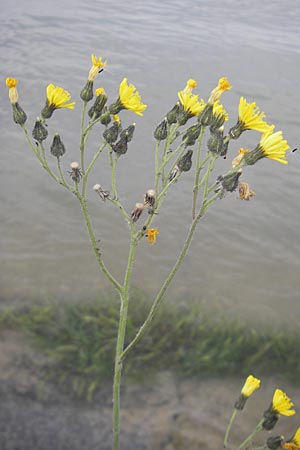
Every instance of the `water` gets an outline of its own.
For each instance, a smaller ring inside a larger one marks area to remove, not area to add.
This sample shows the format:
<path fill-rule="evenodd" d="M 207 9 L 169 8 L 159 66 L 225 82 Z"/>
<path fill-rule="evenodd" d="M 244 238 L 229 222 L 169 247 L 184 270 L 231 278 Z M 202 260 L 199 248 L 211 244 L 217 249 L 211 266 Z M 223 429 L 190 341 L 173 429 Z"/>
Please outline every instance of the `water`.
<path fill-rule="evenodd" d="M 77 159 L 80 102 L 79 93 L 86 79 L 90 64 L 90 54 L 94 53 L 108 60 L 107 70 L 99 77 L 95 86 L 104 85 L 112 102 L 116 97 L 119 83 L 125 76 L 138 87 L 148 108 L 142 119 L 131 113 L 123 114 L 125 124 L 137 122 L 136 136 L 127 155 L 119 160 L 118 181 L 120 198 L 128 212 L 153 183 L 154 149 L 152 130 L 174 103 L 178 92 L 190 77 L 197 79 L 200 96 L 206 98 L 221 76 L 227 76 L 233 85 L 232 92 L 224 94 L 222 100 L 231 117 L 231 124 L 235 123 L 238 102 L 241 95 L 257 103 L 267 115 L 267 120 L 283 131 L 292 149 L 299 146 L 300 93 L 299 88 L 300 40 L 300 5 L 298 0 L 254 2 L 239 1 L 177 1 L 85 2 L 65 0 L 47 2 L 11 0 L 2 13 L 0 45 L 3 77 L 13 76 L 19 79 L 20 103 L 29 115 L 30 128 L 44 103 L 46 85 L 51 82 L 69 89 L 78 106 L 74 111 L 57 111 L 49 123 L 49 133 L 60 132 L 67 147 L 62 163 L 65 172 L 70 162 Z M 169 291 L 169 296 L 180 302 L 194 296 L 219 308 L 222 313 L 237 315 L 247 321 L 257 320 L 296 327 L 299 319 L 300 211 L 298 206 L 300 155 L 288 152 L 289 166 L 284 166 L 273 161 L 264 160 L 246 170 L 244 176 L 257 194 L 251 202 L 241 202 L 235 193 L 218 202 L 200 225 L 186 260 Z M 6 87 L 2 82 L 1 95 L 1 232 L 0 280 L 3 303 L 9 304 L 17 299 L 32 301 L 55 296 L 66 300 L 91 297 L 108 286 L 98 270 L 88 242 L 86 230 L 76 200 L 48 178 L 26 145 L 18 127 L 12 122 Z M 174 186 L 166 206 L 154 223 L 160 230 L 157 244 L 151 247 L 145 241 L 138 247 L 133 283 L 154 294 L 170 269 L 182 245 L 190 216 L 190 177 L 185 176 Z M 91 190 L 89 204 L 97 236 L 103 243 L 103 255 L 108 267 L 121 279 L 127 255 L 128 228 L 111 205 L 101 203 Z M 90 178 L 89 189 L 96 182 L 109 186 L 108 164 L 105 159 Z M 260 136 L 254 132 L 244 134 L 240 146 L 255 146 Z M 92 155 L 101 136 L 98 130 L 93 135 L 87 154 Z M 227 165 L 223 161 L 214 174 L 219 176 Z M 231 145 L 231 155 L 235 155 L 239 142 Z"/>

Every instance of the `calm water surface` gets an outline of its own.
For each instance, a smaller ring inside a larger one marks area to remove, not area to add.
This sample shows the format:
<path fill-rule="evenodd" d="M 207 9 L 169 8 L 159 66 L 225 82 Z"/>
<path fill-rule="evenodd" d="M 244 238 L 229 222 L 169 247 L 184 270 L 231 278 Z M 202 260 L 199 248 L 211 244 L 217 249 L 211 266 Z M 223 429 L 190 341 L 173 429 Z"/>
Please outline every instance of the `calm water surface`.
<path fill-rule="evenodd" d="M 85 82 L 90 65 L 90 54 L 102 55 L 108 62 L 108 67 L 95 84 L 104 84 L 112 102 L 116 97 L 119 83 L 124 76 L 137 85 L 148 108 L 142 119 L 130 113 L 123 114 L 125 125 L 134 121 L 137 125 L 135 138 L 127 155 L 119 160 L 118 179 L 120 198 L 129 212 L 153 183 L 154 149 L 152 130 L 176 100 L 177 93 L 190 77 L 197 79 L 200 96 L 206 98 L 221 76 L 227 76 L 233 85 L 232 92 L 223 94 L 223 102 L 232 118 L 230 125 L 235 123 L 239 98 L 242 94 L 250 101 L 256 101 L 267 116 L 267 120 L 283 131 L 292 149 L 299 146 L 300 99 L 299 82 L 300 54 L 300 5 L 297 0 L 279 1 L 190 1 L 99 1 L 86 3 L 78 0 L 26 1 L 11 0 L 1 14 L 0 51 L 2 55 L 2 80 L 9 75 L 19 79 L 20 102 L 29 115 L 29 130 L 44 103 L 45 86 L 51 82 L 69 90 L 77 103 L 75 111 L 57 111 L 49 123 L 49 133 L 60 132 L 68 149 L 62 163 L 66 172 L 71 161 L 78 159 L 78 129 L 80 121 L 80 90 Z M 245 170 L 244 177 L 256 192 L 256 197 L 249 202 L 241 202 L 235 193 L 218 202 L 200 225 L 187 258 L 168 293 L 179 301 L 194 297 L 211 302 L 226 314 L 236 314 L 244 319 L 298 325 L 300 314 L 299 290 L 300 284 L 300 266 L 299 152 L 287 154 L 290 164 L 285 166 L 266 159 Z M 17 299 L 38 299 L 55 296 L 64 299 L 91 297 L 108 285 L 98 271 L 76 200 L 48 178 L 25 143 L 19 128 L 12 121 L 6 86 L 1 84 L 1 191 L 1 254 L 0 265 L 1 297 L 5 305 Z M 191 177 L 185 175 L 174 187 L 165 208 L 154 223 L 160 230 L 158 242 L 153 247 L 144 242 L 138 248 L 133 283 L 154 294 L 172 266 L 189 226 Z M 101 203 L 91 190 L 89 204 L 97 236 L 103 241 L 103 257 L 120 280 L 127 256 L 128 229 L 111 205 Z M 109 181 L 108 166 L 105 157 L 90 179 L 89 188 L 97 181 L 107 187 Z M 260 135 L 248 132 L 239 143 L 233 143 L 230 151 L 233 156 L 239 146 L 255 146 Z M 93 134 L 87 154 L 92 156 L 102 135 L 99 130 Z M 216 169 L 216 178 L 231 163 L 229 158 Z"/>

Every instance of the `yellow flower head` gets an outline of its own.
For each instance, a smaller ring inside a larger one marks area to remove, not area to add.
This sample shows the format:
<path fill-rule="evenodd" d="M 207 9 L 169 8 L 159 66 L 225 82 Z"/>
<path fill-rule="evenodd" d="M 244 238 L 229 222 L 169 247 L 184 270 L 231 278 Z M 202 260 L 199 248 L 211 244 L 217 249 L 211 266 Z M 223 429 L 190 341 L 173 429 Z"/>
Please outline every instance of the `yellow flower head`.
<path fill-rule="evenodd" d="M 6 79 L 6 85 L 9 89 L 9 97 L 11 104 L 16 104 L 18 101 L 18 94 L 16 86 L 17 86 L 18 82 L 18 80 L 14 78 L 9 77 L 7 78 Z"/>
<path fill-rule="evenodd" d="M 212 104 L 219 100 L 223 92 L 227 90 L 229 90 L 233 87 L 230 84 L 230 83 L 226 77 L 223 77 L 219 79 L 218 86 L 214 89 L 212 91 L 208 100 L 208 104 Z"/>
<path fill-rule="evenodd" d="M 290 147 L 287 142 L 287 141 L 283 139 L 282 130 L 271 134 L 267 133 L 262 136 L 259 146 L 264 156 L 279 162 L 283 164 L 288 164 L 288 161 L 286 159 L 286 152 Z"/>
<path fill-rule="evenodd" d="M 135 86 L 127 83 L 127 78 L 124 78 L 120 84 L 119 93 L 119 102 L 121 103 L 122 107 L 126 109 L 134 112 L 138 115 L 142 116 L 145 109 L 146 109 L 147 105 L 141 102 L 141 97 Z"/>
<path fill-rule="evenodd" d="M 46 91 L 48 104 L 54 107 L 54 109 L 65 108 L 74 109 L 75 102 L 67 103 L 70 100 L 71 96 L 69 92 L 58 86 L 54 86 L 53 84 L 49 84 L 47 87 Z"/>
<path fill-rule="evenodd" d="M 95 95 L 97 96 L 102 95 L 106 95 L 105 89 L 102 87 L 100 87 L 95 90 Z"/>
<path fill-rule="evenodd" d="M 88 79 L 90 81 L 94 81 L 97 75 L 101 69 L 107 65 L 107 62 L 102 62 L 102 57 L 97 58 L 93 53 L 91 56 L 92 64 L 92 66 L 89 72 Z"/>
<path fill-rule="evenodd" d="M 198 95 L 191 94 L 184 91 L 179 91 L 178 94 L 179 99 L 183 107 L 185 112 L 191 117 L 194 116 L 198 116 L 205 106 L 205 102 L 201 99 L 199 102 L 198 97 Z"/>
<path fill-rule="evenodd" d="M 251 129 L 264 133 L 270 129 L 270 125 L 269 125 L 263 120 L 265 116 L 265 112 L 260 112 L 255 102 L 249 104 L 244 97 L 241 97 L 240 100 L 238 112 L 239 116 L 239 122 L 241 123 L 243 131 Z"/>
<path fill-rule="evenodd" d="M 150 228 L 152 229 L 147 229 L 146 233 L 145 237 L 146 236 L 149 243 L 152 244 L 156 242 L 156 238 L 159 233 L 159 232 L 157 228 Z"/>
<path fill-rule="evenodd" d="M 198 83 L 197 82 L 197 81 L 193 79 L 189 79 L 187 82 L 186 86 L 183 91 L 183 92 L 187 93 L 187 94 L 192 92 L 192 90 L 196 88 Z"/>
<path fill-rule="evenodd" d="M 260 387 L 260 380 L 251 375 L 249 375 L 246 380 L 241 392 L 242 395 L 248 398 L 249 397 Z"/>
<path fill-rule="evenodd" d="M 281 449 L 286 450 L 299 450 L 300 448 L 300 428 L 298 428 L 296 432 L 291 439 L 281 444 Z"/>
<path fill-rule="evenodd" d="M 278 414 L 280 414 L 286 416 L 291 416 L 295 414 L 295 410 L 293 408 L 294 405 L 290 398 L 288 397 L 286 393 L 279 389 L 276 389 L 276 390 L 273 397 L 272 404 L 272 410 Z"/>
<path fill-rule="evenodd" d="M 296 432 L 292 438 L 291 440 L 298 446 L 299 449 L 300 447 L 300 428 L 298 428 Z"/>
<path fill-rule="evenodd" d="M 223 118 L 223 122 L 229 120 L 229 116 L 227 112 L 223 106 L 223 105 L 218 102 L 220 101 L 216 101 L 213 105 L 213 116 L 216 117 L 221 117 Z"/>
<path fill-rule="evenodd" d="M 55 109 L 65 108 L 74 109 L 75 102 L 67 103 L 70 99 L 71 96 L 69 92 L 58 86 L 54 86 L 53 84 L 49 84 L 46 89 L 46 104 L 41 113 L 42 117 L 46 119 L 51 117 Z"/>

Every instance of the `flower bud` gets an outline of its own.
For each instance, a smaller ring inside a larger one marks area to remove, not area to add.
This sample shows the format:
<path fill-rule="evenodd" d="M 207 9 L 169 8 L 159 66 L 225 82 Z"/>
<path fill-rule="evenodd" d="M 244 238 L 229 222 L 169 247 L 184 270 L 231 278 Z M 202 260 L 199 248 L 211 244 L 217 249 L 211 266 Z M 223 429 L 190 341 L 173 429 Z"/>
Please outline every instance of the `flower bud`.
<path fill-rule="evenodd" d="M 117 143 L 112 145 L 112 147 L 113 151 L 119 155 L 119 156 L 124 154 L 127 152 L 128 148 L 127 140 L 126 137 L 122 137 L 124 138 L 120 138 L 120 139 Z"/>
<path fill-rule="evenodd" d="M 104 139 L 110 144 L 111 144 L 117 140 L 120 129 L 120 127 L 119 123 L 115 122 L 114 122 L 112 126 L 104 131 L 103 134 Z"/>
<path fill-rule="evenodd" d="M 211 124 L 213 117 L 213 105 L 209 104 L 206 104 L 204 108 L 200 114 L 198 118 L 199 123 L 204 126 L 208 126 Z"/>
<path fill-rule="evenodd" d="M 186 146 L 193 145 L 194 145 L 200 134 L 201 130 L 201 126 L 200 124 L 196 124 L 196 125 L 191 126 L 184 135 L 182 139 L 184 142 Z"/>
<path fill-rule="evenodd" d="M 133 222 L 136 222 L 138 220 L 142 213 L 144 208 L 144 205 L 141 203 L 136 203 L 134 208 L 132 212 L 131 213 L 131 218 Z"/>
<path fill-rule="evenodd" d="M 284 437 L 282 436 L 278 436 L 274 437 L 269 437 L 266 442 L 267 448 L 272 450 L 276 450 L 282 447 L 281 446 L 281 445 L 284 439 Z"/>
<path fill-rule="evenodd" d="M 212 153 L 221 155 L 223 150 L 223 129 L 221 130 L 217 130 L 213 133 L 211 133 L 211 135 L 208 141 L 207 146 L 210 152 Z"/>
<path fill-rule="evenodd" d="M 80 94 L 81 99 L 86 102 L 89 102 L 93 97 L 93 81 L 88 80 L 85 85 Z"/>
<path fill-rule="evenodd" d="M 132 140 L 135 128 L 135 123 L 131 125 L 130 125 L 120 133 L 120 139 L 126 139 L 127 142 L 130 142 Z"/>
<path fill-rule="evenodd" d="M 41 120 L 42 119 L 37 118 L 34 128 L 32 132 L 32 135 L 35 140 L 40 143 L 47 138 L 48 134 L 48 130 L 47 129 L 43 124 Z"/>
<path fill-rule="evenodd" d="M 179 113 L 182 111 L 182 108 L 179 102 L 177 102 L 171 110 L 167 113 L 166 117 L 169 124 L 176 123 L 178 118 Z"/>
<path fill-rule="evenodd" d="M 155 128 L 154 133 L 153 132 L 154 137 L 157 141 L 161 141 L 166 139 L 167 135 L 167 126 L 168 122 L 166 118 Z"/>
<path fill-rule="evenodd" d="M 101 93 L 101 94 L 97 96 L 93 105 L 89 110 L 88 113 L 89 117 L 93 118 L 94 117 L 95 119 L 99 117 L 101 117 L 100 116 L 107 101 L 107 97 L 105 93 Z"/>
<path fill-rule="evenodd" d="M 60 134 L 55 134 L 53 140 L 50 150 L 51 154 L 56 157 L 59 158 L 64 155 L 65 151 L 65 147 L 59 135 Z M 73 162 L 72 164 L 74 164 Z M 79 168 L 79 165 L 78 166 Z"/>
<path fill-rule="evenodd" d="M 186 172 L 190 170 L 192 166 L 192 160 L 193 150 L 189 150 L 178 160 L 177 165 L 179 170 L 182 171 Z"/>
<path fill-rule="evenodd" d="M 111 119 L 110 112 L 108 111 L 104 113 L 103 113 L 100 118 L 100 122 L 104 125 L 108 125 L 111 121 Z"/>
<path fill-rule="evenodd" d="M 27 116 L 23 109 L 20 106 L 18 102 L 12 104 L 13 114 L 13 118 L 15 123 L 23 126 L 27 119 Z"/>
<path fill-rule="evenodd" d="M 224 176 L 220 176 L 218 179 L 218 180 L 222 186 L 225 191 L 233 192 L 238 187 L 239 179 L 242 173 L 242 171 L 240 168 L 238 171 L 228 174 Z"/>

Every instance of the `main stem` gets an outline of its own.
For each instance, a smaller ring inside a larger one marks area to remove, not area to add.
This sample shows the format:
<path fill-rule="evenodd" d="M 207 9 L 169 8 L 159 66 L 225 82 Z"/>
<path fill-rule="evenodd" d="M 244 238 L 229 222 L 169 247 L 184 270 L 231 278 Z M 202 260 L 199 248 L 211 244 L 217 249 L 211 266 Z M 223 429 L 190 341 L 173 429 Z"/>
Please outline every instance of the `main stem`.
<path fill-rule="evenodd" d="M 131 241 L 123 287 L 120 293 L 120 301 L 121 299 L 120 312 L 118 334 L 117 339 L 115 359 L 114 379 L 113 386 L 113 422 L 114 450 L 119 450 L 120 404 L 120 392 L 122 369 L 122 360 L 121 356 L 123 352 L 125 340 L 127 320 L 128 315 L 129 297 L 130 282 L 136 246 L 137 246 L 137 240 L 135 236 L 133 224 L 131 227 Z"/>

